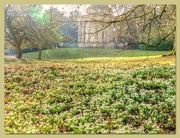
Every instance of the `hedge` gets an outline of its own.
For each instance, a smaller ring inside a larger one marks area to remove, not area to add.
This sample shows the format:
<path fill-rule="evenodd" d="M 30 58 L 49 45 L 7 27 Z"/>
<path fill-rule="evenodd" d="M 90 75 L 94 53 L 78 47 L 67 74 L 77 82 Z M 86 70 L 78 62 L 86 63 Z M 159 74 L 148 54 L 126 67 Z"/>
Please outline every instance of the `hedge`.
<path fill-rule="evenodd" d="M 174 45 L 173 42 L 169 41 L 170 42 L 162 42 L 159 46 L 155 47 L 153 47 L 153 45 L 148 46 L 147 49 L 147 50 L 156 51 L 171 51 L 172 50 Z M 140 44 L 138 45 L 139 49 L 144 50 L 146 50 L 146 45 L 142 44 Z"/>

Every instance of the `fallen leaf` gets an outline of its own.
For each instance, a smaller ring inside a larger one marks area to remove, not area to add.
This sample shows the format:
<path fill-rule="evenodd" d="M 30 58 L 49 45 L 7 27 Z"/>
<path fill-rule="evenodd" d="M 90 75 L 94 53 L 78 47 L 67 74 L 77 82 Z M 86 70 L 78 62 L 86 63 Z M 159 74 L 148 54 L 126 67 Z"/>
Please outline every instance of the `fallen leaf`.
<path fill-rule="evenodd" d="M 109 115 L 106 119 L 106 121 L 110 122 L 110 120 Z"/>
<path fill-rule="evenodd" d="M 64 132 L 68 129 L 65 127 L 64 127 L 60 128 L 61 133 L 62 132 Z"/>
<path fill-rule="evenodd" d="M 30 101 L 28 100 L 27 99 L 25 103 L 28 104 L 29 104 Z"/>

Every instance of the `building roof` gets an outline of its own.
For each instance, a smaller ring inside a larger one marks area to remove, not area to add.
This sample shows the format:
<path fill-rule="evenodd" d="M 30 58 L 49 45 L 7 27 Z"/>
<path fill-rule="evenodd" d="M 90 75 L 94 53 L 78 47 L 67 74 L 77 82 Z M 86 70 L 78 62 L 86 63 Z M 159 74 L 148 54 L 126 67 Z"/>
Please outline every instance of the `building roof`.
<path fill-rule="evenodd" d="M 104 15 L 105 14 L 112 15 L 112 11 L 110 7 L 107 5 L 90 5 L 86 10 L 87 13 L 89 14 L 93 14 Z"/>

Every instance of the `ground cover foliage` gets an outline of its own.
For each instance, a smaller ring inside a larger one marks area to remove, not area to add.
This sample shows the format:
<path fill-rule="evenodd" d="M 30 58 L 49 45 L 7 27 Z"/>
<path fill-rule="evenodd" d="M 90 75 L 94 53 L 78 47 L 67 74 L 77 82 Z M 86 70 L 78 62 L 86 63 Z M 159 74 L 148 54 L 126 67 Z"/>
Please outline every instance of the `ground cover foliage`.
<path fill-rule="evenodd" d="M 176 69 L 174 64 L 162 65 L 156 65 L 126 68 L 121 68 L 120 64 L 113 64 L 110 62 L 106 64 L 96 63 L 96 64 L 89 62 L 75 63 L 36 64 L 6 64 L 4 68 L 4 78 L 5 88 L 4 109 L 5 115 L 4 122 L 5 134 L 23 133 L 46 134 L 52 133 L 57 134 L 61 133 L 90 134 L 109 133 L 113 134 L 136 133 L 140 134 L 149 133 L 160 133 L 167 134 L 176 132 Z"/>

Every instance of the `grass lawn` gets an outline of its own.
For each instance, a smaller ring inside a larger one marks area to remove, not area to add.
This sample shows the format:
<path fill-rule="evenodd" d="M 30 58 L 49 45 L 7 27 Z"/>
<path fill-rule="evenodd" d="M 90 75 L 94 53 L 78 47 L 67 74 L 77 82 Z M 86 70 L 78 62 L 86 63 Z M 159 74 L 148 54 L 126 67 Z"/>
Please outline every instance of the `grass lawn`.
<path fill-rule="evenodd" d="M 49 60 L 41 60 L 25 59 L 19 60 L 5 57 L 4 75 L 5 93 L 4 102 L 4 128 L 6 134 L 59 134 L 63 133 L 88 134 L 131 134 L 135 133 L 140 134 L 154 133 L 169 134 L 176 134 L 176 69 L 174 56 L 166 57 L 161 57 L 158 52 L 154 52 L 155 56 L 144 56 L 142 51 L 137 51 L 141 57 L 121 57 L 113 58 L 109 56 L 96 58 L 88 56 L 82 60 L 81 58 L 56 60 L 53 57 Z M 126 52 L 129 56 L 134 53 Z M 55 54 L 49 54 L 51 57 Z"/>
<path fill-rule="evenodd" d="M 113 49 L 95 48 L 60 48 L 58 49 L 53 49 L 43 50 L 42 55 L 42 59 L 46 60 L 53 59 L 79 59 L 83 57 L 83 58 L 87 58 L 104 57 L 112 57 L 117 53 L 119 52 L 116 57 L 133 57 L 150 56 L 154 56 L 166 54 L 169 52 L 167 51 L 147 51 L 147 54 L 145 50 L 129 50 Z M 23 57 L 28 58 L 38 58 L 38 52 L 29 52 L 31 53 L 27 53 L 23 54 Z"/>

